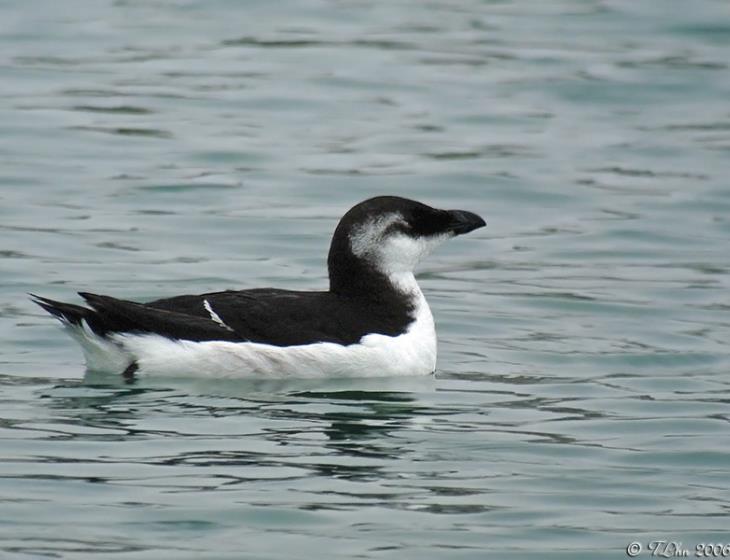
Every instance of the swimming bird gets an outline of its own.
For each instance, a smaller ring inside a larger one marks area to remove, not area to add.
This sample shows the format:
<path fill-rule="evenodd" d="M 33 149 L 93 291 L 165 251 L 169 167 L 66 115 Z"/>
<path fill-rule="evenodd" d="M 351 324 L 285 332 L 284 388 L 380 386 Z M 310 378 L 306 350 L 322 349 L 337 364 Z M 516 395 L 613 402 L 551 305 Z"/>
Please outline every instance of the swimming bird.
<path fill-rule="evenodd" d="M 436 366 L 437 342 L 433 316 L 413 273 L 417 263 L 443 241 L 487 225 L 481 217 L 469 211 L 437 209 L 416 201 L 394 196 L 378 196 L 355 205 L 339 221 L 332 238 L 328 257 L 329 289 L 325 291 L 297 291 L 267 288 L 183 295 L 142 303 L 79 291 L 88 307 L 56 301 L 31 294 L 32 300 L 61 321 L 69 334 L 81 345 L 88 370 L 122 374 L 130 382 L 138 375 L 163 375 L 179 377 L 356 377 L 431 374 Z"/>

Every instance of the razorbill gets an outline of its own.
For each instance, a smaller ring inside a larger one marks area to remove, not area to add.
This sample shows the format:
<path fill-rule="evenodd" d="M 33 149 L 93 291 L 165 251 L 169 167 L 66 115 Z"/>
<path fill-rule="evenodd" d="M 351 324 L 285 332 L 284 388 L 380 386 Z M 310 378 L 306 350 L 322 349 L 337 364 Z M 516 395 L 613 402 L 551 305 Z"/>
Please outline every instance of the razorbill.
<path fill-rule="evenodd" d="M 463 210 L 439 210 L 413 200 L 392 196 L 379 196 L 357 204 L 342 217 L 334 232 L 328 256 L 329 287 L 328 291 L 296 291 L 268 288 L 176 296 L 143 304 L 80 291 L 89 307 L 55 301 L 31 294 L 33 301 L 60 320 L 70 335 L 81 345 L 89 370 L 122 374 L 129 382 L 137 375 L 233 377 L 357 377 L 431 374 L 436 367 L 437 343 L 432 313 L 414 276 L 414 267 L 442 241 L 487 225 L 479 215 Z"/>

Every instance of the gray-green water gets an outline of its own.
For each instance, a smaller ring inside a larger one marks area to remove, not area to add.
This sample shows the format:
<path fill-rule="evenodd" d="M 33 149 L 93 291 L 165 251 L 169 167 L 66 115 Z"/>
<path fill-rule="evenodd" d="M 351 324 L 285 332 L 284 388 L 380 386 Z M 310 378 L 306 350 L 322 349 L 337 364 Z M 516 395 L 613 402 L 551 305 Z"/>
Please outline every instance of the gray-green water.
<path fill-rule="evenodd" d="M 0 2 L 0 555 L 3 559 L 402 558 L 625 558 L 625 546 L 658 539 L 681 542 L 693 556 L 699 543 L 730 543 L 730 507 L 730 7 L 725 0 L 663 1 L 596 0 L 407 2 L 142 0 L 37 2 Z M 439 369 L 434 379 L 293 383 L 144 382 L 134 386 L 109 385 L 109 379 L 85 379 L 80 351 L 26 296 L 26 291 L 67 300 L 80 288 L 137 299 L 234 287 L 277 286 L 304 289 L 324 287 L 326 246 L 337 218 L 354 202 L 386 192 L 483 213 L 489 227 L 440 248 L 419 272 L 440 333 Z"/>

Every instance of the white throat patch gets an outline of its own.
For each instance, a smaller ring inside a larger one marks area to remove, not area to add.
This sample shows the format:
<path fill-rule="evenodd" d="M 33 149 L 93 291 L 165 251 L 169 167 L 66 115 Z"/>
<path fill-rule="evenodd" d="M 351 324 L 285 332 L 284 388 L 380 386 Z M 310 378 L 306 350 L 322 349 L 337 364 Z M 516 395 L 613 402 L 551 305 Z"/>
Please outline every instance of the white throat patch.
<path fill-rule="evenodd" d="M 406 223 L 402 215 L 398 213 L 395 213 L 376 218 L 361 225 L 350 234 L 350 244 L 353 254 L 367 260 L 392 280 L 396 285 L 400 284 L 399 280 L 402 276 L 412 273 L 417 264 L 437 246 L 453 235 L 447 234 L 428 236 L 412 236 L 400 231 L 389 231 L 392 225 L 399 223 Z"/>

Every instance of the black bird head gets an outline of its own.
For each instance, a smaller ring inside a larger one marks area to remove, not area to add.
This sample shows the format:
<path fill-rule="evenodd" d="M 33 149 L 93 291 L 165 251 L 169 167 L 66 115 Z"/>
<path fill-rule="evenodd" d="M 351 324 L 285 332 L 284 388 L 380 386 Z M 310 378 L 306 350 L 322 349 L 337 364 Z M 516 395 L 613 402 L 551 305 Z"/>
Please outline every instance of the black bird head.
<path fill-rule="evenodd" d="M 359 203 L 347 212 L 339 222 L 333 237 L 328 260 L 331 291 L 344 293 L 362 290 L 374 272 L 389 279 L 395 275 L 412 273 L 418 262 L 446 239 L 473 231 L 486 225 L 485 221 L 475 213 L 463 210 L 446 210 L 436 209 L 416 201 L 394 196 L 379 196 Z"/>

